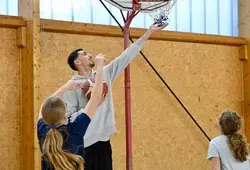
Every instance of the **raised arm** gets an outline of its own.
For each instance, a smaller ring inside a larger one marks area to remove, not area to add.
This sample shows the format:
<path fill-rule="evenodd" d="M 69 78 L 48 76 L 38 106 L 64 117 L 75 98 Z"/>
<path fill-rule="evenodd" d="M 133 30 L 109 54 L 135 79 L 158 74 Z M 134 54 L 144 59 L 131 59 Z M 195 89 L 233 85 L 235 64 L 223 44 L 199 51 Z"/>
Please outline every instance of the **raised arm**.
<path fill-rule="evenodd" d="M 100 54 L 96 56 L 96 62 L 97 70 L 95 80 L 95 84 L 91 93 L 91 97 L 86 106 L 84 109 L 84 113 L 88 115 L 91 119 L 92 118 L 98 107 L 100 103 L 103 87 L 103 68 L 105 59 L 103 55 L 101 54 Z"/>
<path fill-rule="evenodd" d="M 151 35 L 151 34 L 164 28 L 169 24 L 166 24 L 165 26 L 159 27 L 152 25 L 150 27 L 141 38 L 140 38 L 135 42 L 132 44 L 124 51 L 122 53 L 119 57 L 116 58 L 112 61 L 106 67 L 105 65 L 104 71 L 107 71 L 109 74 L 112 82 L 113 81 L 119 76 L 119 75 L 128 65 L 138 54 L 143 47 L 146 41 Z"/>
<path fill-rule="evenodd" d="M 69 91 L 75 90 L 81 88 L 85 87 L 83 86 L 85 85 L 81 82 L 77 82 L 73 80 L 69 80 L 69 81 L 57 90 L 57 91 L 52 94 L 52 96 L 57 96 L 61 98 L 62 100 L 64 93 L 65 93 Z"/>
<path fill-rule="evenodd" d="M 52 96 L 56 96 L 61 98 L 62 100 L 64 93 L 65 93 L 69 91 L 71 91 L 81 88 L 85 87 L 83 86 L 85 85 L 81 82 L 77 82 L 73 80 L 70 80 L 62 86 L 51 95 Z M 39 119 L 42 117 L 41 112 L 40 110 L 38 118 Z"/>

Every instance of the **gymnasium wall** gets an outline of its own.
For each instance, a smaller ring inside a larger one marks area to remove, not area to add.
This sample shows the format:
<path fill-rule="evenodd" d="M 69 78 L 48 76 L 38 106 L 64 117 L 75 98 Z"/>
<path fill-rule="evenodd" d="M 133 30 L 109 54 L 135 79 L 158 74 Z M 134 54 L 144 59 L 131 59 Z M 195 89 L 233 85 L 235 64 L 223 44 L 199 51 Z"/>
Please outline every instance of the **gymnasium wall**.
<path fill-rule="evenodd" d="M 194 41 L 185 33 L 177 36 L 172 33 L 167 33 L 168 41 L 163 37 L 167 34 L 159 34 L 147 42 L 143 50 L 145 54 L 179 98 L 211 138 L 219 134 L 213 125 L 220 112 L 226 109 L 233 109 L 242 114 L 243 90 L 243 64 L 240 60 L 240 39 L 235 39 L 231 42 L 227 42 L 223 37 L 214 36 L 213 40 L 222 45 L 210 44 L 196 43 L 179 41 Z M 210 164 L 206 159 L 208 141 L 198 129 L 172 95 L 165 87 L 142 57 L 138 55 L 131 65 L 133 132 L 134 169 L 139 170 L 155 169 L 159 170 L 172 169 L 192 170 L 210 169 Z M 75 73 L 69 69 L 66 62 L 69 52 L 78 47 L 82 47 L 96 55 L 99 51 L 109 56 L 109 61 L 118 56 L 123 50 L 123 39 L 113 27 L 102 27 L 95 30 L 99 26 L 88 24 L 81 24 L 77 27 L 64 27 L 69 33 L 59 33 L 64 31 L 59 23 L 51 20 L 50 26 L 58 28 L 58 31 L 48 30 L 41 32 L 41 95 L 42 100 L 64 83 Z M 0 156 L 0 169 L 20 169 L 21 133 L 22 120 L 21 111 L 21 61 L 20 50 L 17 46 L 17 28 L 26 26 L 24 20 L 18 17 L 0 16 L 0 45 L 1 63 L 0 72 L 2 79 L 0 86 L 2 96 L 0 100 L 0 115 L 2 122 L 0 126 L 0 145 L 1 149 Z M 123 79 L 123 72 L 113 85 L 117 125 L 118 132 L 112 138 L 114 165 L 115 170 L 125 169 L 125 143 L 124 90 Z M 82 32 L 84 28 L 88 30 L 84 36 Z M 133 34 L 138 33 L 135 29 L 131 29 Z M 203 35 L 194 36 L 202 39 Z M 234 45 L 234 46 L 223 45 L 224 43 Z M 74 23 L 65 22 L 69 24 L 74 26 Z"/>
<path fill-rule="evenodd" d="M 248 141 L 250 141 L 250 94 L 250 79 L 248 75 L 250 74 L 250 64 L 249 60 L 248 60 L 244 62 L 243 69 L 243 74 L 244 80 L 243 78 L 244 86 L 244 106 L 245 120 L 244 118 L 245 124 L 245 132 L 248 138 Z M 239 3 L 238 7 L 239 14 L 238 12 L 239 18 L 239 22 L 238 26 L 239 32 L 239 36 L 243 37 L 248 40 L 250 40 L 250 18 L 249 14 L 250 10 L 250 1 L 246 0 L 239 0 L 238 3 Z M 249 44 L 245 46 L 246 49 L 250 49 Z"/>
<path fill-rule="evenodd" d="M 149 40 L 145 45 L 143 51 L 171 88 L 202 127 L 211 138 L 219 134 L 215 128 L 215 122 L 220 112 L 226 109 L 231 109 L 243 114 L 242 104 L 243 100 L 242 89 L 243 84 L 242 79 L 243 68 L 242 63 L 239 59 L 239 47 L 234 46 L 181 42 L 158 40 Z M 148 170 L 152 169 L 161 170 L 171 169 L 172 170 L 190 170 L 211 169 L 210 162 L 206 161 L 206 156 L 208 145 L 208 141 L 188 116 L 180 105 L 170 92 L 165 87 L 142 57 L 138 55 L 131 65 L 132 103 L 133 137 L 133 148 L 134 170 Z M 41 33 L 41 94 L 42 100 L 53 92 L 75 74 L 67 65 L 67 56 L 74 49 L 81 47 L 96 56 L 100 51 L 108 56 L 109 61 L 118 56 L 123 50 L 123 37 L 98 36 L 64 33 L 59 33 L 47 31 Z M 125 133 L 124 90 L 124 75 L 123 72 L 113 85 L 113 89 L 118 133 L 112 136 L 114 167 L 115 170 L 124 170 L 126 161 L 125 158 Z"/>
<path fill-rule="evenodd" d="M 20 89 L 21 83 L 20 79 L 21 75 L 20 68 L 20 62 L 21 58 L 20 55 L 20 51 L 16 45 L 16 28 L 4 28 L 0 26 L 0 52 L 1 56 L 0 63 L 0 74 L 1 78 L 0 85 L 1 96 L 0 101 L 0 121 L 1 119 L 0 128 L 0 146 L 1 150 L 0 155 L 0 164 L 1 170 L 18 170 L 20 167 L 20 140 L 21 136 L 20 132 L 21 124 L 21 96 Z"/>

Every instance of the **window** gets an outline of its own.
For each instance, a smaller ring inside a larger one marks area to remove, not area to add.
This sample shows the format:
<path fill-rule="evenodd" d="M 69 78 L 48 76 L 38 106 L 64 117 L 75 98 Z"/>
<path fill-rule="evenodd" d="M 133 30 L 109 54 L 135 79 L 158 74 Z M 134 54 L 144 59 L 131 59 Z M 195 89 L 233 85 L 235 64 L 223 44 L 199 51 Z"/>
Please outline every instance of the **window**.
<path fill-rule="evenodd" d="M 169 17 L 170 19 L 170 25 L 165 29 L 173 31 L 200 33 L 221 35 L 238 36 L 238 0 L 177 0 L 177 4 L 172 9 Z M 70 21 L 81 22 L 85 22 L 89 23 L 111 25 L 117 25 L 116 23 L 109 14 L 103 6 L 98 0 L 41 0 L 41 18 L 64 20 Z M 152 18 L 148 14 L 140 13 L 134 19 L 130 27 L 147 28 L 152 22 Z M 120 13 L 119 9 L 107 3 L 103 0 L 105 4 L 114 15 L 120 23 L 124 23 Z"/>
<path fill-rule="evenodd" d="M 169 17 L 170 19 L 170 24 L 165 30 L 199 33 L 234 36 L 238 36 L 238 0 L 177 0 L 177 4 L 172 9 Z M 89 23 L 111 25 L 117 25 L 116 23 L 98 0 L 40 0 L 40 12 L 41 18 L 60 20 Z M 9 15 L 18 15 L 18 0 L 0 0 L 0 14 Z M 148 28 L 152 21 L 152 19 L 149 14 L 139 13 L 134 19 L 130 27 L 144 28 Z M 120 23 L 124 23 L 119 10 L 102 0 L 109 9 L 114 15 Z"/>
<path fill-rule="evenodd" d="M 18 14 L 18 0 L 0 0 L 0 15 L 10 15 L 17 16 Z"/>

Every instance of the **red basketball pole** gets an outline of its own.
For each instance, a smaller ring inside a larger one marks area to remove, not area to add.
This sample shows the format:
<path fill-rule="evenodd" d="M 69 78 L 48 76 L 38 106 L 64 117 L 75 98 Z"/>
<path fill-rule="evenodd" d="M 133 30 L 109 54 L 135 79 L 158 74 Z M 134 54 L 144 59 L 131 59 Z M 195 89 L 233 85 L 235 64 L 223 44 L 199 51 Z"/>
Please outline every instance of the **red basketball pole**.
<path fill-rule="evenodd" d="M 129 64 L 125 70 L 125 113 L 126 131 L 126 168 L 127 170 L 131 170 L 133 169 L 132 152 L 132 131 L 131 112 L 131 96 L 130 77 L 130 66 Z M 126 28 L 124 30 L 124 49 L 126 49 L 129 45 L 129 41 L 128 43 L 127 37 L 129 37 L 129 30 L 130 29 Z"/>
<path fill-rule="evenodd" d="M 126 133 L 126 170 L 133 170 L 132 150 L 132 131 L 131 112 L 131 95 L 130 76 L 130 63 L 125 69 L 125 113 Z M 135 12 L 140 9 L 139 0 L 132 0 L 133 2 L 133 11 L 131 12 L 127 12 L 127 15 L 126 20 L 122 10 L 120 10 L 124 21 L 123 33 L 124 37 L 124 49 L 126 50 L 129 45 L 129 39 L 130 35 L 129 31 L 129 27 L 133 19 L 139 12 Z"/>
<path fill-rule="evenodd" d="M 132 134 L 131 111 L 131 95 L 130 76 L 130 65 L 128 65 L 125 70 L 125 114 L 126 132 L 126 170 L 133 170 L 132 151 Z M 136 13 L 135 11 L 128 13 L 126 20 L 122 12 L 123 11 L 121 11 L 125 24 L 123 28 L 124 28 L 123 32 L 124 36 L 124 49 L 128 49 L 127 48 L 129 45 L 129 38 L 130 34 L 129 31 L 129 27 L 133 19 L 136 15 Z"/>

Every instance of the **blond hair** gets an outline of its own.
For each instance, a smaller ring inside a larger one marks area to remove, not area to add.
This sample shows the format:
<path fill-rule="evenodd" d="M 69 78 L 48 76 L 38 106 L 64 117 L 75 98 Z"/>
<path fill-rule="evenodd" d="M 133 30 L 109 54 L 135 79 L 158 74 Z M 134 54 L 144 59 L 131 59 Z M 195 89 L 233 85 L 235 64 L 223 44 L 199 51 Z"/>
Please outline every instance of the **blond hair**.
<path fill-rule="evenodd" d="M 83 167 L 84 161 L 82 157 L 77 155 L 73 154 L 67 152 L 62 149 L 63 145 L 63 138 L 59 131 L 55 128 L 51 128 L 47 133 L 46 135 L 42 146 L 43 156 L 54 168 L 56 170 L 83 170 Z M 49 97 L 44 103 L 41 109 L 41 112 L 44 120 L 48 125 L 52 125 L 55 126 L 60 124 L 60 122 L 64 120 L 66 115 L 66 108 L 64 102 L 58 97 Z"/>

